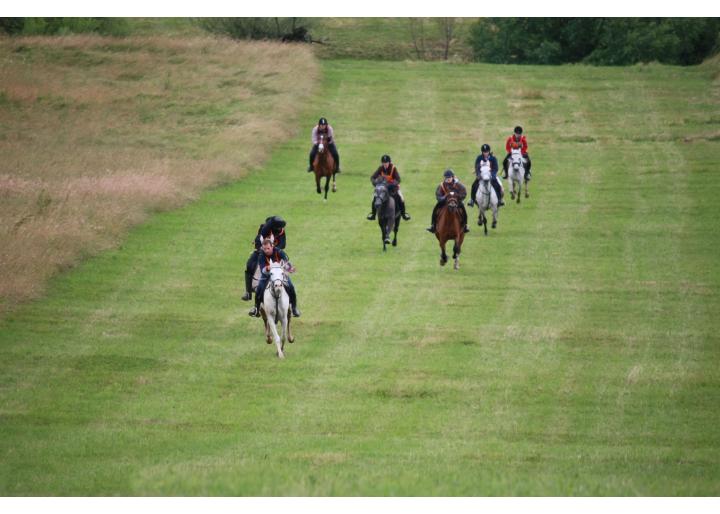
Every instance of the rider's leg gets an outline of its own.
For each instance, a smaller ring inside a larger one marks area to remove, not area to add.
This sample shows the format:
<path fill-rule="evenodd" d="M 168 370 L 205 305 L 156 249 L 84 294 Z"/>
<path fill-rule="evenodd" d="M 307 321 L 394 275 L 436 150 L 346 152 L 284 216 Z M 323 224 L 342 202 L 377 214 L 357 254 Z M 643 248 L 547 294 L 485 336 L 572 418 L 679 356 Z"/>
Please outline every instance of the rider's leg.
<path fill-rule="evenodd" d="M 460 204 L 462 215 L 462 221 L 464 229 L 463 229 L 465 233 L 469 233 L 469 229 L 467 226 L 467 218 L 468 220 L 467 212 L 464 205 L 462 203 Z"/>
<path fill-rule="evenodd" d="M 476 178 L 471 187 L 471 199 L 469 203 L 468 202 L 468 206 L 472 207 L 476 202 L 475 201 L 476 196 L 479 185 L 479 178 Z"/>
<path fill-rule="evenodd" d="M 244 274 L 245 276 L 245 293 L 241 299 L 245 301 L 249 301 L 252 297 L 252 279 L 254 274 L 254 270 L 257 260 L 257 252 L 253 251 L 250 256 L 246 263 L 246 266 Z"/>
<path fill-rule="evenodd" d="M 491 182 L 491 183 L 496 193 L 498 200 L 498 206 L 502 206 L 505 205 L 503 199 L 503 193 L 502 186 L 499 181 L 498 177 L 496 175 Z"/>
<path fill-rule="evenodd" d="M 288 294 L 290 300 L 292 313 L 294 317 L 299 317 L 300 313 L 297 308 L 297 296 L 296 291 L 289 277 L 288 278 L 287 284 L 285 288 Z"/>
<path fill-rule="evenodd" d="M 376 218 L 376 214 L 375 199 L 374 196 L 371 202 L 371 215 L 370 213 L 367 217 L 368 220 L 375 220 Z"/>
<path fill-rule="evenodd" d="M 435 233 L 437 216 L 439 208 L 443 205 L 443 202 L 437 202 L 433 210 L 431 220 L 431 225 L 428 229 L 427 227 L 426 230 L 432 233 Z"/>
<path fill-rule="evenodd" d="M 525 179 L 530 181 L 531 177 L 531 161 L 529 155 L 530 154 L 524 154 L 523 157 L 525 158 L 527 162 L 527 166 L 525 172 Z"/>
<path fill-rule="evenodd" d="M 336 147 L 334 143 L 330 143 L 328 146 L 329 150 L 335 161 L 335 173 L 339 173 L 341 172 L 340 167 L 340 160 L 338 152 Z"/>
<path fill-rule="evenodd" d="M 250 316 L 260 317 L 260 304 L 262 300 L 267 283 L 269 277 L 265 276 L 265 277 L 261 276 L 257 287 L 255 293 L 255 305 L 253 309 L 249 313 Z"/>
<path fill-rule="evenodd" d="M 407 221 L 411 219 L 411 216 L 408 214 L 406 212 L 405 204 L 403 196 L 400 190 L 398 188 L 397 192 L 394 197 L 399 206 L 402 218 Z"/>
<path fill-rule="evenodd" d="M 503 162 L 503 171 L 504 169 L 503 178 L 505 179 L 509 178 L 508 177 L 509 159 L 511 155 L 509 152 L 504 159 Z"/>
<path fill-rule="evenodd" d="M 307 172 L 308 171 L 309 172 L 313 171 L 313 163 L 318 151 L 318 145 L 313 145 L 309 157 L 309 164 Z"/>

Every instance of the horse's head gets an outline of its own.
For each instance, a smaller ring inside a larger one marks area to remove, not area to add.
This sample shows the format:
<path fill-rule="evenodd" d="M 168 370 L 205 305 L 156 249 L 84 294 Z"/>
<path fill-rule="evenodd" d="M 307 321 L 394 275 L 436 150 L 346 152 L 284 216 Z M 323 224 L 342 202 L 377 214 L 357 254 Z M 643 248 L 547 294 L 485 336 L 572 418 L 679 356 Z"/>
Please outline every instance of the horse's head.
<path fill-rule="evenodd" d="M 459 205 L 459 201 L 456 195 L 452 193 L 448 196 L 446 203 L 450 211 L 453 211 L 457 209 Z"/>
<path fill-rule="evenodd" d="M 522 157 L 521 150 L 517 148 L 513 148 L 511 151 L 510 161 L 512 166 L 515 171 L 519 170 L 523 163 L 523 159 Z"/>
<path fill-rule="evenodd" d="M 489 181 L 491 178 L 491 170 L 490 161 L 482 161 L 480 167 L 480 179 L 484 181 Z"/>
<path fill-rule="evenodd" d="M 270 267 L 270 277 L 269 281 L 272 286 L 274 295 L 277 297 L 281 294 L 286 279 L 284 266 L 280 263 L 272 263 Z"/>
<path fill-rule="evenodd" d="M 388 189 L 386 182 L 381 180 L 375 185 L 374 198 L 374 204 L 376 208 L 380 207 L 385 203 L 387 199 L 389 194 Z"/>
<path fill-rule="evenodd" d="M 326 147 L 325 144 L 325 135 L 321 134 L 319 137 L 318 152 L 320 153 L 324 153 Z"/>

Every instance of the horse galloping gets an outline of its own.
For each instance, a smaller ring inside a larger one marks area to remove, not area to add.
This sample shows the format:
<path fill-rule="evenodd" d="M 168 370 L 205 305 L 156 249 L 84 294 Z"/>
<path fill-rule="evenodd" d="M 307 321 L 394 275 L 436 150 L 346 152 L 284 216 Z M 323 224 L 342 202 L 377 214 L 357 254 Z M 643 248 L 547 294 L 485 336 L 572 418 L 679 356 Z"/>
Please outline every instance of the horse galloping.
<path fill-rule="evenodd" d="M 264 292 L 263 301 L 260 311 L 264 322 L 266 341 L 269 344 L 274 341 L 277 349 L 277 356 L 282 359 L 285 357 L 284 352 L 284 344 L 286 337 L 289 343 L 294 343 L 294 338 L 291 332 L 290 325 L 291 316 L 289 295 L 285 289 L 286 278 L 285 273 L 285 269 L 281 263 L 273 263 L 270 267 L 270 276 L 267 287 Z M 276 325 L 277 321 L 281 323 L 282 333 L 278 334 Z"/>
<path fill-rule="evenodd" d="M 437 219 L 436 234 L 441 250 L 440 266 L 444 266 L 448 260 L 445 246 L 447 241 L 452 239 L 454 243 L 453 249 L 454 269 L 459 269 L 459 257 L 464 238 L 464 231 L 463 216 L 460 207 L 460 201 L 451 193 L 445 205 L 439 209 Z"/>
<path fill-rule="evenodd" d="M 320 140 L 318 146 L 318 151 L 313 162 L 313 168 L 315 176 L 317 193 L 321 195 L 321 188 L 320 183 L 321 177 L 325 177 L 324 196 L 324 200 L 327 201 L 327 196 L 330 178 L 332 177 L 332 191 L 335 192 L 337 191 L 335 179 L 335 161 L 328 148 L 325 135 L 320 135 Z"/>
<path fill-rule="evenodd" d="M 525 192 L 525 197 L 529 198 L 528 181 L 525 175 L 526 171 L 525 166 L 527 162 L 522 156 L 520 149 L 512 149 L 511 152 L 509 171 L 509 177 L 512 185 L 511 188 L 511 199 L 515 200 L 516 186 L 517 184 L 517 198 L 516 202 L 520 204 L 521 186 L 524 180 Z"/>
<path fill-rule="evenodd" d="M 498 215 L 498 200 L 496 192 L 491 183 L 492 177 L 489 165 L 483 165 L 481 169 L 479 185 L 476 195 L 475 201 L 479 209 L 478 226 L 484 226 L 484 233 L 487 237 L 487 219 L 485 212 L 491 208 L 493 215 L 492 229 L 496 228 Z"/>
<path fill-rule="evenodd" d="M 391 186 L 382 180 L 375 185 L 374 200 L 375 209 L 378 214 L 378 223 L 381 231 L 381 235 L 383 242 L 383 251 L 386 252 L 386 245 L 391 243 L 390 238 L 391 231 L 393 234 L 392 246 L 397 246 L 397 235 L 399 228 L 401 212 L 397 208 L 395 200 L 389 189 Z"/>

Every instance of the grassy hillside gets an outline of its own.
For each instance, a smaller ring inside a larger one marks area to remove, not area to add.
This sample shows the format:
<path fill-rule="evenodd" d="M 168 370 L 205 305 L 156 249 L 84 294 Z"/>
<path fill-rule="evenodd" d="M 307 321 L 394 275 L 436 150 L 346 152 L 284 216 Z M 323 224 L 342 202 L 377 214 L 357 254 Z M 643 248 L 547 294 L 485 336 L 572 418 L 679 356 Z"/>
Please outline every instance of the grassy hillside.
<path fill-rule="evenodd" d="M 241 177 L 264 160 L 273 146 L 293 134 L 298 109 L 306 101 L 319 72 L 309 48 L 268 43 L 235 42 L 209 38 L 179 39 L 140 37 L 122 39 L 77 36 L 58 38 L 0 38 L 0 249 L 0 315 L 18 302 L 42 295 L 47 277 L 123 240 L 127 228 L 142 221 L 149 212 L 176 207 L 193 198 L 206 187 Z"/>
<path fill-rule="evenodd" d="M 265 167 L 238 183 L 212 191 L 187 208 L 157 215 L 131 233 L 127 243 L 56 279 L 47 298 L 24 308 L 0 324 L 0 495 L 719 495 L 720 374 L 718 235 L 718 94 L 716 69 L 645 66 L 626 68 L 538 67 L 337 61 L 323 63 L 325 81 L 305 114 L 302 134 L 276 151 Z M 475 227 L 465 240 L 460 271 L 438 267 L 438 244 L 425 230 L 442 170 L 451 165 L 468 184 L 473 160 L 482 142 L 498 147 L 518 122 L 526 127 L 535 170 L 530 201 L 502 208 L 499 228 L 485 239 Z M 241 302 L 243 266 L 258 222 L 274 212 L 288 219 L 288 252 L 299 270 L 295 276 L 303 317 L 296 321 L 296 340 L 281 363 L 263 341 L 260 323 L 245 316 L 248 305 Z M 401 226 L 400 246 L 382 255 L 377 225 L 364 220 L 370 199 L 369 175 L 387 151 L 399 168 L 412 221 Z M 322 114 L 335 126 L 345 172 L 339 176 L 339 192 L 322 204 L 305 170 L 310 126 Z"/>

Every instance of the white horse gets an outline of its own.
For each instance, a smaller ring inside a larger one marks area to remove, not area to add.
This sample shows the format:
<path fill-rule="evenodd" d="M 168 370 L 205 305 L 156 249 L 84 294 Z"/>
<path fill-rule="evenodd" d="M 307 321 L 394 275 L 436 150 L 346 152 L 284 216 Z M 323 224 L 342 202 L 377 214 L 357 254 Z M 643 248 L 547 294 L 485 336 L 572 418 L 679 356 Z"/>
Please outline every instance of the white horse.
<path fill-rule="evenodd" d="M 270 276 L 267 287 L 264 292 L 263 301 L 261 308 L 261 313 L 265 326 L 265 331 L 266 341 L 269 345 L 273 340 L 277 348 L 277 356 L 282 359 L 284 356 L 283 350 L 286 337 L 289 343 L 295 342 L 290 327 L 290 320 L 291 318 L 289 297 L 284 286 L 286 282 L 285 268 L 282 263 L 272 263 L 270 267 Z M 276 323 L 281 322 L 282 331 L 281 335 L 277 332 Z"/>
<path fill-rule="evenodd" d="M 525 189 L 525 197 L 529 198 L 528 182 L 525 178 L 525 166 L 528 162 L 522 156 L 520 149 L 512 149 L 509 164 L 509 176 L 511 183 L 511 199 L 515 200 L 516 190 L 516 184 L 517 186 L 517 198 L 516 202 L 520 204 L 521 189 L 522 189 L 521 185 L 524 181 Z"/>
<path fill-rule="evenodd" d="M 484 234 L 487 235 L 487 218 L 484 213 L 489 209 L 492 209 L 493 216 L 492 229 L 496 228 L 497 224 L 498 210 L 498 197 L 491 183 L 492 178 L 489 161 L 482 163 L 481 168 L 479 186 L 477 191 L 475 200 L 480 211 L 477 225 L 484 226 Z"/>

